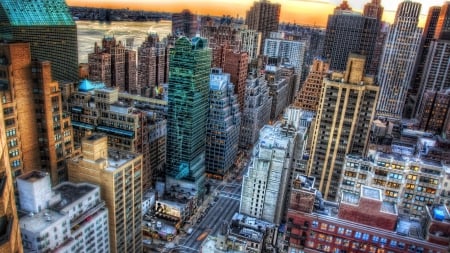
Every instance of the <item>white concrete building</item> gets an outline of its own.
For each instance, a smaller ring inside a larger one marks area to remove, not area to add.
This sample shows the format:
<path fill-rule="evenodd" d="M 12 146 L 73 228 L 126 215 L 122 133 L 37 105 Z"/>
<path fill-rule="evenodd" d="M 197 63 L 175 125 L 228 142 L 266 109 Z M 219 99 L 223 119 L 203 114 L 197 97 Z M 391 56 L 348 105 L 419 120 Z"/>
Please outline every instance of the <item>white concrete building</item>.
<path fill-rule="evenodd" d="M 100 198 L 100 188 L 95 185 L 87 183 L 82 183 L 76 184 L 69 182 L 62 183 L 51 189 L 49 175 L 38 171 L 32 171 L 17 178 L 18 182 L 20 198 L 24 200 L 29 199 L 33 205 L 21 202 L 21 209 L 28 214 L 20 218 L 20 225 L 24 252 L 110 252 L 109 240 L 108 213 L 104 203 Z M 35 190 L 27 193 L 27 189 Z M 25 198 L 23 194 L 29 195 Z M 46 194 L 38 194 L 41 192 Z M 37 207 L 38 212 L 35 212 Z"/>

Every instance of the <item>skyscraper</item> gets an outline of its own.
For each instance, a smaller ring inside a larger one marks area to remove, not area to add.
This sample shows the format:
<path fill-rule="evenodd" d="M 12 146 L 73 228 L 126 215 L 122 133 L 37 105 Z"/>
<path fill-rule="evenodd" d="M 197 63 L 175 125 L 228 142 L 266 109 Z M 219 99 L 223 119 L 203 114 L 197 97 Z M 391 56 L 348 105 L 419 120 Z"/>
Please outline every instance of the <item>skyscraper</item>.
<path fill-rule="evenodd" d="M 241 112 L 242 111 L 244 104 L 245 90 L 246 82 L 248 74 L 248 57 L 249 59 L 248 53 L 244 51 L 240 51 L 229 49 L 225 49 L 223 53 L 223 57 L 224 59 L 222 63 L 222 67 L 224 72 L 230 74 L 230 82 L 234 84 L 234 92 L 237 96 Z"/>
<path fill-rule="evenodd" d="M 377 107 L 377 116 L 394 120 L 401 120 L 408 90 L 414 73 L 414 68 L 418 54 L 420 43 L 422 36 L 422 28 L 418 28 L 418 21 L 421 7 L 420 3 L 409 1 L 403 1 L 398 7 L 393 25 L 392 25 L 388 34 L 380 64 L 378 79 L 380 87 L 380 96 Z"/>
<path fill-rule="evenodd" d="M 331 70 L 338 71 L 345 71 L 347 60 L 350 53 L 356 53 L 366 55 L 367 59 L 366 69 L 367 75 L 376 73 L 368 73 L 367 70 L 372 66 L 372 58 L 376 43 L 376 40 L 380 25 L 380 21 L 376 18 L 362 15 L 358 12 L 352 11 L 348 5 L 341 4 L 341 6 L 336 8 L 333 14 L 328 17 L 323 54 L 323 57 L 329 61 Z"/>
<path fill-rule="evenodd" d="M 171 49 L 169 59 L 170 66 L 168 96 L 167 139 L 167 150 L 166 189 L 172 186 L 181 186 L 184 188 L 194 190 L 194 196 L 201 198 L 205 192 L 204 186 L 205 174 L 205 143 L 206 125 L 209 105 L 208 100 L 209 89 L 211 57 L 211 51 L 207 46 L 207 42 L 205 39 L 198 37 L 193 38 L 192 41 L 185 37 L 182 37 L 176 40 L 174 47 Z"/>
<path fill-rule="evenodd" d="M 371 2 L 364 5 L 363 15 L 368 17 L 372 17 L 378 19 L 376 20 L 381 20 L 384 8 L 381 5 L 381 0 L 372 0 Z"/>
<path fill-rule="evenodd" d="M 265 39 L 263 54 L 270 59 L 276 59 L 276 62 L 283 64 L 290 65 L 294 67 L 296 71 L 297 77 L 295 85 L 294 92 L 298 92 L 299 89 L 305 55 L 305 51 L 307 46 L 305 41 L 296 41 L 286 40 L 281 37 L 282 33 L 272 33 L 270 38 Z"/>
<path fill-rule="evenodd" d="M 279 20 L 280 18 L 281 4 L 277 3 L 272 3 L 267 0 L 260 0 L 259 2 L 255 1 L 250 9 L 246 12 L 246 16 L 245 23 L 249 29 L 255 30 L 262 33 L 261 39 L 262 43 L 270 36 L 270 32 L 274 32 L 278 31 Z"/>
<path fill-rule="evenodd" d="M 237 97 L 234 92 L 234 86 L 230 81 L 230 75 L 227 73 L 223 73 L 221 69 L 217 68 L 213 68 L 210 75 L 209 112 L 207 124 L 206 141 L 206 156 L 205 161 L 206 172 L 222 177 L 225 176 L 235 162 L 238 150 L 241 115 Z"/>
<path fill-rule="evenodd" d="M 323 80 L 328 73 L 329 67 L 328 63 L 320 59 L 315 59 L 310 69 L 310 71 L 306 80 L 298 94 L 294 103 L 294 106 L 302 109 L 308 111 L 317 112 L 320 100 L 321 90 L 323 86 Z"/>
<path fill-rule="evenodd" d="M 162 83 L 167 83 L 168 77 L 168 53 L 167 55 L 168 48 L 165 43 L 159 42 L 159 38 L 157 34 L 150 34 L 147 38 L 138 49 L 138 80 L 137 87 L 129 92 L 134 93 L 141 95 L 147 95 L 147 89 L 151 89 L 148 92 L 151 97 L 158 94 L 155 89 L 161 87 Z"/>
<path fill-rule="evenodd" d="M 351 54 L 348 59 L 347 68 L 344 74 L 340 73 L 333 73 L 329 80 L 325 78 L 320 99 L 320 103 L 314 127 L 310 157 L 307 170 L 308 176 L 312 176 L 316 178 L 316 188 L 320 191 L 326 199 L 335 200 L 338 196 L 338 189 L 346 154 L 364 154 L 369 136 L 369 127 L 374 117 L 376 102 L 378 97 L 379 87 L 374 84 L 373 77 L 364 76 L 365 56 Z"/>
<path fill-rule="evenodd" d="M 6 0 L 0 2 L 0 34 L 0 39 L 17 41 L 30 42 L 31 56 L 33 60 L 47 60 L 51 62 L 52 66 L 52 75 L 55 80 L 62 81 L 78 81 L 78 61 L 77 30 L 76 25 L 64 0 L 46 0 L 26 1 Z"/>
<path fill-rule="evenodd" d="M 6 129 L 2 127 L 3 131 L 0 135 L 0 181 L 2 186 L 2 190 L 0 196 L 0 204 L 2 207 L 2 211 L 0 216 L 1 226 L 1 236 L 7 240 L 0 240 L 0 252 L 23 252 L 18 220 L 17 209 L 14 195 L 13 178 L 13 171 L 10 165 L 9 152 L 10 143 L 11 139 L 7 132 L 11 129 Z M 0 110 L 0 121 L 4 122 L 4 116 L 5 110 Z M 5 66 L 3 61 L 0 67 L 1 73 L 5 73 Z"/>
<path fill-rule="evenodd" d="M 61 94 L 58 83 L 52 78 L 51 63 L 47 61 L 31 61 L 30 47 L 29 43 L 14 43 L 0 44 L 1 66 L 1 85 L 0 94 L 2 101 L 0 108 L 4 113 L 4 122 L 2 126 L 6 133 L 11 167 L 14 177 L 31 170 L 44 170 L 50 173 L 53 185 L 67 179 L 65 160 L 73 152 L 72 128 L 69 117 L 62 110 Z"/>
<path fill-rule="evenodd" d="M 104 37 L 102 40 L 102 46 L 101 48 L 95 44 L 93 53 L 88 54 L 89 69 L 92 69 L 92 73 L 90 73 L 90 80 L 102 82 L 108 87 L 118 87 L 120 91 L 125 91 L 129 92 L 137 90 L 136 51 L 130 50 L 126 48 L 121 41 L 116 42 L 115 37 Z"/>
<path fill-rule="evenodd" d="M 433 6 L 429 9 L 423 33 L 423 36 L 420 47 L 420 51 L 417 59 L 416 66 L 414 77 L 412 81 L 408 100 L 409 106 L 414 106 L 414 109 L 411 109 L 413 116 L 416 112 L 417 108 L 415 105 L 418 105 L 421 98 L 422 94 L 419 93 L 421 81 L 424 73 L 424 70 L 427 58 L 431 43 L 435 35 L 436 28 L 441 8 L 440 6 Z"/>
<path fill-rule="evenodd" d="M 101 196 L 105 201 L 108 211 L 110 244 L 111 246 L 110 252 L 115 253 L 127 252 L 128 253 L 135 253 L 142 252 L 142 187 L 141 183 L 142 167 L 142 156 L 135 153 L 109 149 L 107 143 L 108 137 L 96 134 L 83 138 L 81 145 L 82 153 L 68 161 L 69 169 L 69 181 L 77 183 L 86 182 L 98 185 L 100 186 Z"/>
<path fill-rule="evenodd" d="M 415 109 L 422 107 L 423 97 L 427 91 L 444 91 L 450 88 L 450 68 L 449 70 L 450 62 L 450 2 L 446 2 L 440 9 L 438 17 L 432 16 L 427 18 L 435 22 L 434 36 L 428 35 L 426 39 L 428 39 L 428 46 L 426 49 L 425 45 L 423 50 L 427 49 L 427 54 L 422 70 L 419 89 Z M 432 37 L 430 40 L 428 36 Z"/>
<path fill-rule="evenodd" d="M 173 13 L 172 16 L 172 35 L 179 36 L 185 36 L 189 38 L 195 36 L 198 31 L 198 25 L 197 15 L 194 14 L 189 10 L 186 9 L 179 13 Z"/>

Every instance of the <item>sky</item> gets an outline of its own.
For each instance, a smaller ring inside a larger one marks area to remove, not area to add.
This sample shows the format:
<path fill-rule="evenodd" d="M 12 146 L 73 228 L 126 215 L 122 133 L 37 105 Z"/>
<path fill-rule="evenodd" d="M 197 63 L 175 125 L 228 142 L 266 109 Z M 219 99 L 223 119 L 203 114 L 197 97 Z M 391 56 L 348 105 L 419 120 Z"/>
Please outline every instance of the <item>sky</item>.
<path fill-rule="evenodd" d="M 250 8 L 254 1 L 252 0 L 88 0 L 66 0 L 67 4 L 73 6 L 82 6 L 112 8 L 127 8 L 135 10 L 163 11 L 170 12 L 179 12 L 184 9 L 189 9 L 194 13 L 206 15 L 208 14 L 218 16 L 225 15 L 229 15 L 233 17 L 245 17 L 245 12 Z M 302 24 L 322 26 L 326 26 L 327 16 L 332 13 L 334 8 L 342 2 L 341 0 L 271 0 L 271 2 L 276 2 L 281 4 L 281 21 Z M 404 0 L 381 0 L 385 10 L 383 15 L 383 19 L 392 24 L 398 4 Z M 422 3 L 422 14 L 420 24 L 423 26 L 428 10 L 430 6 L 442 6 L 445 0 L 414 0 Z M 364 4 L 372 0 L 347 0 L 354 11 L 362 11 Z"/>

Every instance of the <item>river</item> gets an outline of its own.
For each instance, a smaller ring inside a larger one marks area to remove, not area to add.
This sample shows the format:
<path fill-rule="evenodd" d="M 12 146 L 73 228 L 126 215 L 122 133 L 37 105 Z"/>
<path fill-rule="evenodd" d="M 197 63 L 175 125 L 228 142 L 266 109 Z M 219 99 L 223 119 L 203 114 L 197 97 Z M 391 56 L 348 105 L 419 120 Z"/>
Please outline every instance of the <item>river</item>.
<path fill-rule="evenodd" d="M 163 20 L 158 22 L 150 21 L 143 22 L 121 21 L 106 22 L 92 21 L 76 21 L 78 37 L 78 43 L 79 63 L 87 63 L 88 55 L 89 53 L 93 52 L 95 41 L 100 44 L 104 36 L 114 36 L 117 40 L 121 40 L 125 45 L 127 39 L 134 39 L 131 47 L 134 51 L 141 45 L 149 33 L 157 33 L 161 39 L 167 36 L 171 31 L 171 21 Z"/>

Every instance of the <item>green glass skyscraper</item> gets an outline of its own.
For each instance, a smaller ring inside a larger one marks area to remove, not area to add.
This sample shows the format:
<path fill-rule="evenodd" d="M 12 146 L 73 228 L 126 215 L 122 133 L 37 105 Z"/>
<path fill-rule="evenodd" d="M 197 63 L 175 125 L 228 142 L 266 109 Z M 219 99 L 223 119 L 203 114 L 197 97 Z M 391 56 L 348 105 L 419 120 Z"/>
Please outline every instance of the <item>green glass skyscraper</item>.
<path fill-rule="evenodd" d="M 77 30 L 76 25 L 64 0 L 35 0 L 31 1 L 15 0 L 2 0 L 0 3 L 0 39 L 5 40 L 21 41 L 30 43 L 31 53 L 32 59 L 51 61 L 52 67 L 52 75 L 55 80 L 62 81 L 78 81 L 78 59 L 77 36 Z"/>
<path fill-rule="evenodd" d="M 166 158 L 167 162 L 166 177 L 166 190 L 175 187 L 180 187 L 192 197 L 201 198 L 205 192 L 204 188 L 205 174 L 205 147 L 206 125 L 208 113 L 208 103 L 211 60 L 211 49 L 208 48 L 206 39 L 195 37 L 191 41 L 185 37 L 181 37 L 175 42 L 175 46 L 171 49 L 169 57 L 170 67 L 169 73 L 168 96 L 167 146 L 167 151 Z"/>

